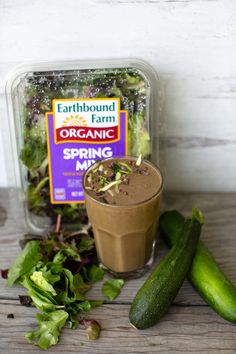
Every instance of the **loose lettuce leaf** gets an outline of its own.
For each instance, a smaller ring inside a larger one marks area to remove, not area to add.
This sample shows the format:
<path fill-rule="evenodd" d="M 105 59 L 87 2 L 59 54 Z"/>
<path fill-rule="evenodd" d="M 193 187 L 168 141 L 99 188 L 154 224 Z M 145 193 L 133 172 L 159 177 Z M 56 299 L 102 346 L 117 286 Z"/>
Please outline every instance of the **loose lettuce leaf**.
<path fill-rule="evenodd" d="M 89 250 L 93 249 L 94 245 L 94 239 L 91 238 L 91 237 L 88 237 L 84 238 L 79 242 L 78 247 L 79 252 L 81 253 L 85 251 L 89 251 Z"/>
<path fill-rule="evenodd" d="M 124 284 L 124 280 L 122 279 L 109 279 L 103 284 L 102 288 L 102 292 L 105 297 L 112 301 L 113 300 L 119 295 L 120 291 Z"/>
<path fill-rule="evenodd" d="M 89 340 L 95 340 L 99 338 L 101 327 L 99 323 L 95 320 L 83 320 L 82 323 L 86 328 L 86 333 Z"/>
<path fill-rule="evenodd" d="M 31 298 L 34 305 L 40 310 L 45 312 L 49 312 L 54 311 L 61 308 L 65 308 L 65 306 L 63 305 L 56 305 L 54 304 L 45 296 L 32 290 L 31 290 L 27 292 L 29 293 L 28 294 Z"/>
<path fill-rule="evenodd" d="M 23 276 L 25 277 L 21 280 L 20 284 L 28 290 L 28 296 L 30 296 L 34 304 L 39 310 L 48 312 L 49 311 L 53 311 L 59 308 L 63 308 L 66 306 L 58 304 L 53 295 L 49 292 L 44 290 L 32 281 L 29 276 Z"/>
<path fill-rule="evenodd" d="M 63 263 L 68 259 L 77 261 L 81 261 L 81 257 L 77 249 L 76 249 L 71 245 L 61 245 L 61 250 L 54 256 L 53 261 L 55 263 Z"/>
<path fill-rule="evenodd" d="M 8 277 L 8 271 L 10 270 L 6 269 L 2 269 L 0 270 L 1 276 L 3 279 L 7 279 Z"/>
<path fill-rule="evenodd" d="M 83 278 L 80 273 L 77 273 L 77 274 L 73 276 L 73 284 L 74 292 L 76 295 L 77 299 L 79 299 L 77 295 L 84 294 L 89 290 L 91 286 L 84 281 Z"/>
<path fill-rule="evenodd" d="M 78 327 L 79 321 L 75 319 L 72 315 L 69 315 L 69 317 L 67 321 L 67 325 L 68 325 L 70 329 L 76 329 Z"/>
<path fill-rule="evenodd" d="M 103 300 L 89 300 L 85 298 L 84 299 L 84 300 L 80 302 L 77 302 L 71 303 L 69 307 L 67 307 L 67 311 L 71 314 L 74 315 L 81 311 L 84 312 L 88 312 L 94 308 L 102 305 L 103 304 Z"/>
<path fill-rule="evenodd" d="M 71 246 L 70 247 L 66 246 L 62 251 L 65 256 L 70 259 L 72 259 L 76 261 L 81 261 L 81 257 L 77 249 L 76 249 Z"/>
<path fill-rule="evenodd" d="M 63 254 L 63 250 L 60 250 L 60 251 L 56 253 L 54 257 L 52 262 L 58 264 L 63 264 L 66 260 L 67 259 L 66 255 Z"/>
<path fill-rule="evenodd" d="M 40 259 L 41 258 L 39 249 L 40 245 L 39 246 L 39 241 L 32 240 L 27 243 L 24 249 L 17 257 L 15 261 L 10 268 L 8 274 L 7 284 L 8 286 L 12 286 L 13 284 L 19 280 L 19 278 L 25 274 L 30 272 L 33 267 L 37 264 Z"/>
<path fill-rule="evenodd" d="M 89 280 L 89 281 L 94 282 L 100 281 L 102 280 L 104 276 L 104 272 L 101 268 L 94 264 L 93 264 L 89 266 L 87 270 L 87 276 Z"/>
<path fill-rule="evenodd" d="M 32 300 L 29 296 L 25 295 L 18 295 L 20 302 L 21 305 L 23 306 L 30 307 L 32 302 Z"/>
<path fill-rule="evenodd" d="M 88 300 L 84 300 L 86 301 L 81 302 L 78 304 L 77 305 L 77 309 L 83 312 L 88 312 L 90 311 L 92 307 L 90 301 Z"/>
<path fill-rule="evenodd" d="M 35 306 L 42 312 L 36 316 L 39 323 L 38 330 L 27 334 L 27 338 L 44 350 L 57 343 L 60 332 L 66 321 L 70 328 L 75 328 L 82 321 L 75 318 L 79 313 L 87 313 L 95 307 L 100 305 L 104 302 L 101 300 L 90 300 L 86 298 L 85 293 L 89 290 L 93 283 L 103 279 L 104 271 L 94 264 L 95 256 L 94 242 L 91 237 L 73 233 L 60 231 L 60 233 L 50 233 L 47 238 L 43 237 L 39 240 L 32 240 L 28 242 L 20 255 L 19 255 L 9 271 L 9 284 L 16 282 L 27 289 L 27 304 L 31 302 Z M 114 293 L 119 293 L 119 287 L 123 285 L 119 284 L 104 284 L 105 293 L 108 291 L 110 299 L 115 297 Z M 90 328 L 91 332 L 91 339 L 97 338 L 100 328 Z"/>
<path fill-rule="evenodd" d="M 85 283 L 82 277 L 79 273 L 73 275 L 71 271 L 65 268 L 64 267 L 62 276 L 59 284 L 57 284 L 60 290 L 57 296 L 56 297 L 58 303 L 64 303 L 64 304 L 72 306 L 73 303 L 77 301 L 84 301 L 85 299 L 84 293 L 88 291 L 90 287 L 90 285 Z"/>
<path fill-rule="evenodd" d="M 49 283 L 53 285 L 60 280 L 60 276 L 63 271 L 63 267 L 61 264 L 52 262 L 48 262 L 43 268 L 41 268 L 44 277 Z"/>
<path fill-rule="evenodd" d="M 32 275 L 31 274 L 30 279 L 44 291 L 47 291 L 51 293 L 52 295 L 56 295 L 57 294 L 54 288 L 53 287 L 46 279 L 43 275 L 43 272 L 41 271 L 34 271 Z"/>
<path fill-rule="evenodd" d="M 48 349 L 49 347 L 54 345 L 58 343 L 60 333 L 65 324 L 67 319 L 69 316 L 67 312 L 63 310 L 58 310 L 49 313 L 39 314 L 36 315 L 36 319 L 38 320 L 39 329 L 34 332 L 30 332 L 26 334 L 26 337 L 29 341 L 34 343 L 43 349 Z"/>

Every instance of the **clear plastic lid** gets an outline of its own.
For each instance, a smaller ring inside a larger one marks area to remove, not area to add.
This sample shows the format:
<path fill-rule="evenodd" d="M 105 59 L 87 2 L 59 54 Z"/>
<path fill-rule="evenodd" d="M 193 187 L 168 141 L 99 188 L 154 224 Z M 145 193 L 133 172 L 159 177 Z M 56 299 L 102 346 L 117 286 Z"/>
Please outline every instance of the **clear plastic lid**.
<path fill-rule="evenodd" d="M 123 59 L 115 60 L 66 62 L 53 64 L 46 63 L 18 68 L 7 83 L 7 92 L 9 107 L 11 135 L 14 148 L 16 175 L 20 175 L 20 180 L 27 231 L 39 233 L 53 228 L 61 222 L 64 228 L 75 229 L 86 227 L 88 220 L 85 207 L 82 186 L 82 176 L 84 172 L 95 160 L 118 155 L 128 155 L 137 156 L 141 153 L 144 158 L 153 159 L 153 127 L 158 125 L 157 78 L 153 69 L 146 63 L 137 59 Z M 155 161 L 157 161 L 158 153 L 157 146 L 155 146 Z"/>

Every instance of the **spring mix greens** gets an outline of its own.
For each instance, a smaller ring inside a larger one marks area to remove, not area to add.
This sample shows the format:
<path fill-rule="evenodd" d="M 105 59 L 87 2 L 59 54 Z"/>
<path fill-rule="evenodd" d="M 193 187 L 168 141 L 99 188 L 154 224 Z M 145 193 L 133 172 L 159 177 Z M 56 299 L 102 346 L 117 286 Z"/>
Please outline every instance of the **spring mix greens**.
<path fill-rule="evenodd" d="M 76 232 L 60 231 L 56 233 L 51 233 L 46 236 L 36 240 L 32 239 L 27 242 L 22 252 L 19 254 L 10 268 L 7 275 L 7 283 L 10 287 L 15 283 L 19 284 L 27 290 L 27 295 L 19 297 L 21 304 L 27 306 L 33 305 L 40 311 L 36 316 L 38 323 L 38 328 L 36 331 L 27 333 L 26 338 L 31 342 L 43 349 L 47 349 L 58 342 L 61 331 L 65 325 L 74 330 L 78 325 L 86 328 L 87 335 L 89 339 L 98 339 L 101 325 L 95 320 L 87 319 L 83 317 L 95 307 L 99 306 L 103 303 L 103 299 L 95 300 L 90 300 L 86 294 L 95 282 L 103 280 L 104 275 L 104 271 L 98 267 L 93 238 L 90 236 L 89 232 L 82 231 Z M 115 299 L 124 283 L 123 279 L 109 279 L 102 285 L 102 292 L 105 297 L 111 300 Z"/>

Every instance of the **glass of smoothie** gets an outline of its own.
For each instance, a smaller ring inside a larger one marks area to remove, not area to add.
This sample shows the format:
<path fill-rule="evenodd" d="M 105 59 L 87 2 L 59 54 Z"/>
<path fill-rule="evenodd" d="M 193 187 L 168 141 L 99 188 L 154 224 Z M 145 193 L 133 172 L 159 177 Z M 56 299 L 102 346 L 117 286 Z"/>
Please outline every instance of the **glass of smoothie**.
<path fill-rule="evenodd" d="M 153 263 L 155 243 L 155 238 L 160 208 L 161 195 L 163 187 L 163 178 L 160 169 L 150 162 L 142 159 L 128 156 L 111 158 L 97 162 L 90 167 L 83 176 L 83 187 L 85 196 L 85 200 L 88 216 L 93 228 L 96 248 L 98 256 L 101 266 L 114 275 L 118 277 L 134 277 L 142 275 Z"/>

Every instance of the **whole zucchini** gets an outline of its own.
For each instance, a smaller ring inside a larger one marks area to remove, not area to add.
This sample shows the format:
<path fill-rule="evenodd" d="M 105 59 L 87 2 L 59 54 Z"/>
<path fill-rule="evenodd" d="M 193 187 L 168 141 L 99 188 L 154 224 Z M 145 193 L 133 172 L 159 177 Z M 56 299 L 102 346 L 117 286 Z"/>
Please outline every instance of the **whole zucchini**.
<path fill-rule="evenodd" d="M 236 289 L 235 287 L 219 267 L 212 255 L 202 241 L 199 240 L 192 264 L 187 276 L 189 280 L 200 295 L 212 308 L 217 313 L 226 320 L 231 322 L 236 323 Z M 179 231 L 182 227 L 185 221 L 185 219 L 183 215 L 176 211 L 170 211 L 165 213 L 160 217 L 159 224 L 160 231 L 163 233 L 168 245 L 172 247 L 179 243 L 180 235 Z"/>
<path fill-rule="evenodd" d="M 129 314 L 130 324 L 139 329 L 144 329 L 150 327 L 158 322 L 162 316 L 166 313 L 177 294 L 189 269 L 199 238 L 203 221 L 203 217 L 200 211 L 194 209 L 191 218 L 188 218 L 184 221 L 179 240 L 166 256 L 154 270 L 140 289 L 136 295 L 132 303 Z"/>

